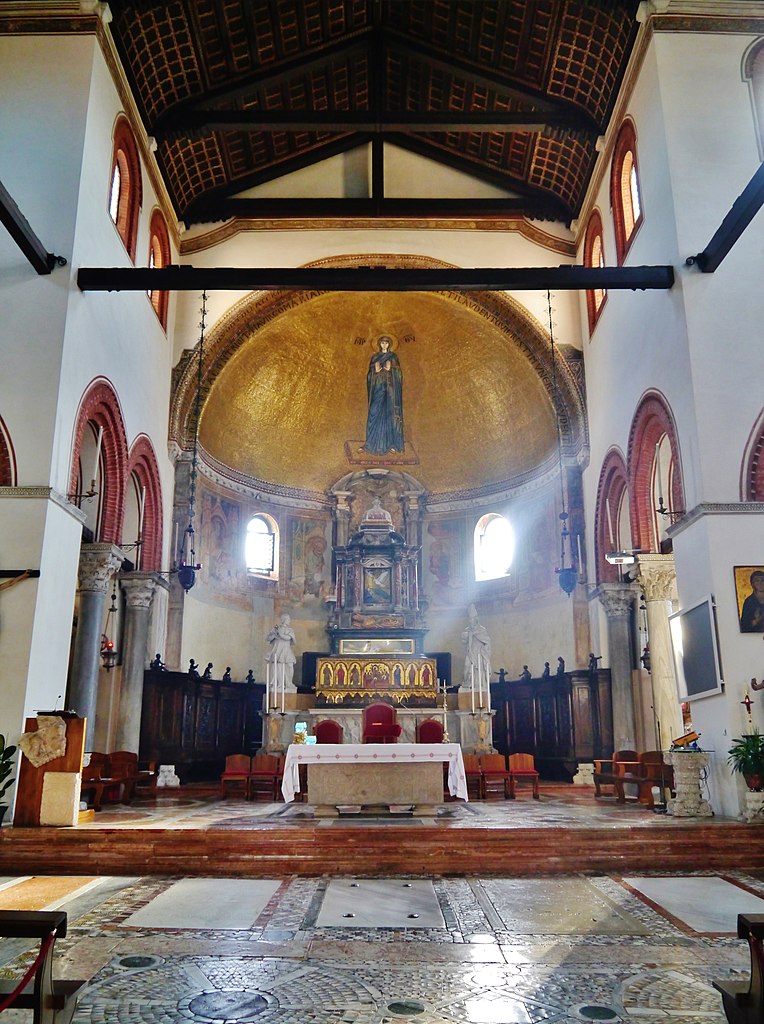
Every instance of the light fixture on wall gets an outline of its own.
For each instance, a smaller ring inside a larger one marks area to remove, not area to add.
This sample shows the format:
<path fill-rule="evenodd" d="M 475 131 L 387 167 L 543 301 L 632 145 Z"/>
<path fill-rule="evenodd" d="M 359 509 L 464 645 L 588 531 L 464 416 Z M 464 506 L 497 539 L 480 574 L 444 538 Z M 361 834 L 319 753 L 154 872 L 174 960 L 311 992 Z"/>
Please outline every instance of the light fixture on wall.
<path fill-rule="evenodd" d="M 547 297 L 551 358 L 552 386 L 557 443 L 561 499 L 561 509 L 559 517 L 561 523 L 560 542 L 560 566 L 555 569 L 561 589 L 570 597 L 578 582 L 579 576 L 578 569 L 574 566 L 570 542 L 571 536 L 568 526 L 569 514 L 566 508 L 562 450 L 562 436 L 560 406 L 552 315 L 551 292 L 547 289 Z M 569 554 L 571 564 L 567 565 Z"/>
<path fill-rule="evenodd" d="M 116 602 L 116 583 L 111 596 L 111 605 L 107 612 L 106 622 L 102 633 L 100 654 L 105 670 L 109 671 L 114 667 L 117 661 L 118 654 L 113 641 L 110 636 L 116 625 L 115 619 L 117 611 Z"/>
<path fill-rule="evenodd" d="M 202 295 L 201 317 L 199 325 L 200 330 L 198 352 L 197 381 L 194 410 L 194 428 L 192 458 L 189 486 L 188 517 L 188 524 L 183 534 L 179 563 L 176 568 L 179 583 L 186 593 L 192 589 L 195 583 L 196 572 L 202 568 L 201 564 L 196 562 L 194 523 L 198 458 L 198 446 L 203 370 L 203 348 L 207 309 L 207 295 L 205 290 Z"/>

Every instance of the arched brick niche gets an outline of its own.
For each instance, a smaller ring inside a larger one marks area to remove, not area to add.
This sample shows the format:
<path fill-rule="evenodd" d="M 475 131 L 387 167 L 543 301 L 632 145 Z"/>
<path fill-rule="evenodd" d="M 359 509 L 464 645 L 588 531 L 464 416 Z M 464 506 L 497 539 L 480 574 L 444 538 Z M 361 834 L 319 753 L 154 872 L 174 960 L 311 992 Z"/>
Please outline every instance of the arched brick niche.
<path fill-rule="evenodd" d="M 0 419 L 0 486 L 17 486 L 17 477 L 15 453 L 9 432 L 1 416 Z"/>
<path fill-rule="evenodd" d="M 141 168 L 137 145 L 131 128 L 125 116 L 121 115 L 116 121 L 114 129 L 114 138 L 109 185 L 109 214 L 114 223 L 132 262 L 135 262 L 139 212 L 142 204 L 142 185 Z"/>
<path fill-rule="evenodd" d="M 595 209 L 590 216 L 586 231 L 584 243 L 584 266 L 600 269 L 605 266 L 603 231 L 602 219 L 599 211 Z M 603 308 L 607 297 L 607 291 L 603 288 L 587 289 L 586 294 L 588 323 L 590 337 L 593 332 Z"/>
<path fill-rule="evenodd" d="M 742 501 L 764 501 L 764 408 L 760 414 L 754 427 L 751 432 L 741 466 L 741 478 L 740 495 Z"/>
<path fill-rule="evenodd" d="M 679 444 L 675 422 L 669 405 L 663 395 L 656 391 L 650 391 L 643 396 L 635 411 L 630 432 L 627 461 L 631 512 L 632 538 L 635 548 L 645 552 L 655 552 L 658 548 L 654 523 L 653 485 L 655 470 L 655 449 L 665 436 L 669 441 L 671 453 L 671 463 L 669 467 L 669 492 L 671 496 L 670 506 L 672 510 L 679 510 L 685 507 Z"/>
<path fill-rule="evenodd" d="M 622 265 L 638 230 L 643 221 L 642 203 L 637 154 L 635 125 L 628 117 L 621 126 L 615 144 L 611 166 L 610 197 L 616 247 L 616 256 L 618 265 Z"/>
<path fill-rule="evenodd" d="M 619 578 L 618 567 L 607 562 L 605 558 L 605 553 L 619 548 L 618 512 L 624 499 L 624 494 L 628 495 L 628 476 L 626 463 L 620 449 L 613 448 L 607 454 L 603 462 L 598 485 L 595 514 L 595 545 L 596 577 L 598 582 L 617 582 Z M 611 528 L 614 534 L 611 539 Z"/>
<path fill-rule="evenodd" d="M 145 488 L 145 501 L 143 515 L 141 551 L 136 559 L 136 568 L 145 571 L 159 571 L 161 567 L 162 539 L 162 500 L 160 480 L 157 459 L 149 438 L 145 435 L 139 435 L 134 442 L 130 451 L 127 473 L 127 478 L 134 477 L 140 493 Z"/>
<path fill-rule="evenodd" d="M 121 538 L 128 460 L 127 442 L 123 418 L 118 398 L 110 382 L 103 378 L 98 378 L 88 386 L 81 400 L 75 423 L 70 479 L 70 494 L 78 493 L 81 483 L 79 469 L 80 454 L 85 430 L 92 424 L 97 431 L 100 426 L 103 430 L 101 448 L 101 475 L 102 483 L 100 528 L 97 540 L 118 544 Z M 90 482 L 85 480 L 84 487 Z"/>

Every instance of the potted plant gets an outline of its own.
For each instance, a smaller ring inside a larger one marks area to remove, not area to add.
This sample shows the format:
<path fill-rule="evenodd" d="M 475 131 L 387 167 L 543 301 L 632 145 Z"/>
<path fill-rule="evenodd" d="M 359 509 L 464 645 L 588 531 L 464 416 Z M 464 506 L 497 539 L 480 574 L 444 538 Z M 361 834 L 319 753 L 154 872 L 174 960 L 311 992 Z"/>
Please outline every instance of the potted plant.
<path fill-rule="evenodd" d="M 728 752 L 728 763 L 734 772 L 741 773 L 750 791 L 757 792 L 764 790 L 764 737 L 757 728 L 753 731 L 732 740 L 732 746 Z"/>
<path fill-rule="evenodd" d="M 6 745 L 6 741 L 4 736 L 0 733 L 0 825 L 5 814 L 8 809 L 8 805 L 2 802 L 3 797 L 7 790 L 12 787 L 14 780 L 12 773 L 14 766 L 16 750 L 16 745 Z"/>

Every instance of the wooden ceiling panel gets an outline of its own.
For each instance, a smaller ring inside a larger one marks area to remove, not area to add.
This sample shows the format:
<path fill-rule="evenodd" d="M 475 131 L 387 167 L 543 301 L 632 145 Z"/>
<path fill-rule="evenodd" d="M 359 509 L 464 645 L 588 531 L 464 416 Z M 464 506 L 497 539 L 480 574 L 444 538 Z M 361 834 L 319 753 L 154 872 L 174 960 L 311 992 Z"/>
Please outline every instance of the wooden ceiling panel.
<path fill-rule="evenodd" d="M 539 195 L 552 199 L 550 216 L 569 220 L 578 213 L 594 163 L 596 137 L 604 131 L 636 37 L 636 0 L 616 4 L 597 0 L 330 0 L 113 0 L 111 29 L 148 133 L 158 138 L 160 163 L 179 218 L 189 220 L 214 197 L 219 215 L 226 216 L 220 198 L 324 158 L 327 151 L 351 148 L 377 135 L 533 200 L 537 215 Z M 376 174 L 373 199 L 382 205 L 384 176 Z M 368 116 L 356 126 L 346 120 L 352 114 Z"/>

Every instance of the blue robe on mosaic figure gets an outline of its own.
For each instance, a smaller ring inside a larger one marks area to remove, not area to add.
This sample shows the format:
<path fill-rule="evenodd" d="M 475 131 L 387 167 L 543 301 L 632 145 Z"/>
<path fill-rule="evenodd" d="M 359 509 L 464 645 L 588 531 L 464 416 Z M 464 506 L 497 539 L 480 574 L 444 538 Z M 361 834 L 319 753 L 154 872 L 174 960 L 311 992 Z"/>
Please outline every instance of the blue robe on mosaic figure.
<path fill-rule="evenodd" d="M 392 452 L 402 452 L 404 448 L 404 437 L 402 399 L 402 372 L 398 358 L 390 349 L 391 338 L 384 336 L 379 339 L 379 351 L 372 355 L 367 374 L 368 413 L 367 417 L 366 438 L 363 450 L 372 454 L 382 455 Z"/>

